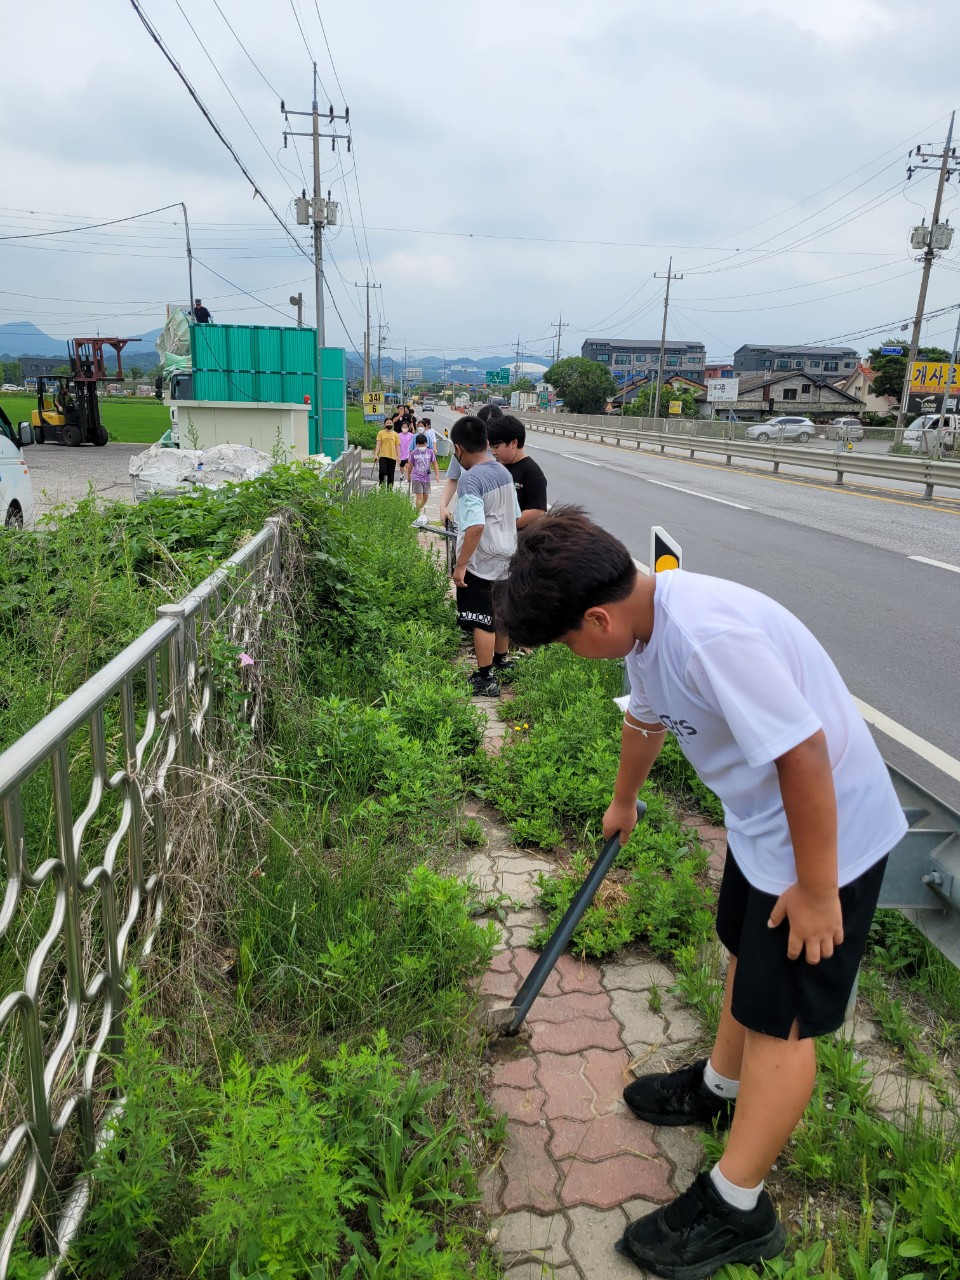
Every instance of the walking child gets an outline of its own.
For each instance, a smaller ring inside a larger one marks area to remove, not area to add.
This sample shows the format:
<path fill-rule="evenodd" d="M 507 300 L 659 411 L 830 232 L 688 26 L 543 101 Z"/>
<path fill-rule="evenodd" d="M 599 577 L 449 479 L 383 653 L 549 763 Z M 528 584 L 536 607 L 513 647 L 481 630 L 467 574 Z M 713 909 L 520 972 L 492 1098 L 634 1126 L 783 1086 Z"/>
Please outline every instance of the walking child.
<path fill-rule="evenodd" d="M 782 1252 L 785 1233 L 763 1185 L 765 1177 L 802 1116 L 816 1082 L 815 1038 L 841 1027 L 876 905 L 887 856 L 906 831 L 906 822 L 885 765 L 832 660 L 803 624 L 774 600 L 733 582 L 681 571 L 640 576 L 625 546 L 574 506 L 548 512 L 522 533 L 507 575 L 493 591 L 496 622 L 522 645 L 560 643 L 584 658 L 626 659 L 631 689 L 621 735 L 620 765 L 602 831 L 627 839 L 637 820 L 636 799 L 669 731 L 700 777 L 724 805 L 729 845 L 717 908 L 717 933 L 730 956 L 720 1026 L 709 1058 L 674 1071 L 641 1076 L 624 1089 L 624 1101 L 639 1118 L 655 1125 L 712 1124 L 731 1128 L 724 1154 L 708 1175 L 702 1172 L 675 1202 L 630 1223 L 617 1249 L 642 1268 L 670 1280 L 702 1280 L 730 1262 L 751 1264 Z"/>
<path fill-rule="evenodd" d="M 377 433 L 374 452 L 373 460 L 379 462 L 378 475 L 378 484 L 393 488 L 395 475 L 399 452 L 398 435 L 395 429 L 393 419 L 387 418 L 382 429 Z"/>
<path fill-rule="evenodd" d="M 417 516 L 413 524 L 420 528 L 428 522 L 423 512 L 431 491 L 431 466 L 439 485 L 439 470 L 434 450 L 428 446 L 427 435 L 421 432 L 415 437 L 415 445 L 409 455 L 408 470 L 411 488 L 416 508 Z"/>
<path fill-rule="evenodd" d="M 452 427 L 450 437 L 458 461 L 463 470 L 457 485 L 457 557 L 452 576 L 457 589 L 458 624 L 463 628 L 472 630 L 478 667 L 471 680 L 475 694 L 487 697 L 499 697 L 500 687 L 493 670 L 496 652 L 500 649 L 505 657 L 508 642 L 496 634 L 493 617 L 492 592 L 494 582 L 506 574 L 510 558 L 517 547 L 517 520 L 519 512 L 515 488 L 507 470 L 489 456 L 486 426 L 477 417 L 463 416 Z"/>

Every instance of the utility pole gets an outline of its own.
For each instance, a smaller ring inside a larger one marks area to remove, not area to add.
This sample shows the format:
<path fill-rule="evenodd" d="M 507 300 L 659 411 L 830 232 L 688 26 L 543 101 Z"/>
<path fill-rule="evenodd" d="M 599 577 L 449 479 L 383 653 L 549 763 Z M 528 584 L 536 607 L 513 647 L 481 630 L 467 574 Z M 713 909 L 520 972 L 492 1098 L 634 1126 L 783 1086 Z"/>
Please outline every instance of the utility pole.
<path fill-rule="evenodd" d="M 559 362 L 560 358 L 560 353 L 561 335 L 564 329 L 569 326 L 563 324 L 562 319 L 562 313 L 561 313 L 556 324 L 556 330 L 555 363 Z"/>
<path fill-rule="evenodd" d="M 516 350 L 516 360 L 514 370 L 514 382 L 518 381 L 521 374 L 521 340 L 518 335 Z"/>
<path fill-rule="evenodd" d="M 405 384 L 407 365 L 407 348 L 404 344 L 403 353 L 403 364 L 401 369 L 400 388 L 400 404 L 405 403 Z"/>
<path fill-rule="evenodd" d="M 663 377 L 663 371 L 670 290 L 671 281 L 683 279 L 682 274 L 672 273 L 672 255 L 668 264 L 668 271 L 665 277 L 667 281 L 665 293 L 662 327 L 655 388 L 656 398 L 651 401 L 652 417 L 659 417 L 660 395 Z M 663 273 L 655 273 L 655 278 L 664 278 Z"/>
<path fill-rule="evenodd" d="M 325 336 L 322 236 L 324 227 L 337 225 L 339 205 L 330 199 L 330 192 L 324 200 L 321 191 L 320 138 L 330 139 L 332 150 L 336 148 L 336 140 L 346 140 L 348 153 L 351 149 L 350 135 L 333 132 L 321 133 L 317 93 L 318 82 L 317 65 L 313 63 L 313 93 L 312 106 L 310 112 L 287 110 L 282 100 L 280 106 L 285 122 L 283 136 L 285 149 L 289 135 L 312 138 L 313 162 L 313 197 L 309 200 L 304 189 L 302 196 L 295 201 L 297 224 L 302 225 L 312 224 L 315 283 L 315 307 L 317 342 L 317 411 L 318 431 L 322 420 L 321 389 L 321 365 Z M 331 104 L 323 119 L 326 125 L 333 130 L 336 121 L 341 120 L 349 125 L 349 107 L 345 107 L 343 114 L 336 114 Z M 309 131 L 293 131 L 288 128 L 290 116 L 310 117 L 311 127 Z M 323 442 L 317 440 L 318 448 Z"/>
<path fill-rule="evenodd" d="M 366 322 L 364 340 L 364 392 L 369 393 L 372 388 L 372 361 L 370 323 L 370 290 L 383 287 L 378 284 L 371 284 L 368 274 L 365 285 L 354 284 L 356 288 L 366 287 Z M 378 347 L 378 365 L 379 363 L 379 345 Z M 379 341 L 382 345 L 382 335 Z"/>
<path fill-rule="evenodd" d="M 179 202 L 183 213 L 185 232 L 187 265 L 188 265 L 189 296 L 188 301 L 188 316 L 192 315 L 195 297 L 193 290 L 193 258 L 190 239 L 189 226 L 187 215 L 187 209 L 184 202 Z"/>
<path fill-rule="evenodd" d="M 954 234 L 948 222 L 941 224 L 939 218 L 945 185 L 952 173 L 957 171 L 955 150 L 952 146 L 955 112 L 951 112 L 946 144 L 941 152 L 924 152 L 919 144 L 911 154 L 921 164 L 908 166 L 908 179 L 931 160 L 940 162 L 939 178 L 929 229 L 923 224 L 914 228 L 911 237 L 911 248 L 923 248 L 921 280 L 900 405 L 896 422 L 897 434 L 894 438 L 899 442 L 909 398 L 910 379 L 919 344 L 931 268 L 937 254 L 949 249 Z"/>
<path fill-rule="evenodd" d="M 303 327 L 303 295 L 301 291 L 296 295 L 291 295 L 289 299 L 290 305 L 295 307 L 297 311 L 297 325 L 298 329 Z"/>
<path fill-rule="evenodd" d="M 381 357 L 386 338 L 385 327 L 382 322 L 378 322 L 377 359 L 377 379 L 380 390 L 383 386 L 381 372 Z"/>

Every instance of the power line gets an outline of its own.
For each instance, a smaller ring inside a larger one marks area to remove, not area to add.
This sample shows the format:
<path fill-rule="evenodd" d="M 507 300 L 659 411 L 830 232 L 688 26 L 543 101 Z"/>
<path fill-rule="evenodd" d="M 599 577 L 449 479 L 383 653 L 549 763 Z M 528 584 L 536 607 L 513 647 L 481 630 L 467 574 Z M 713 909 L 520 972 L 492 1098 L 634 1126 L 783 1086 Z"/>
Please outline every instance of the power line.
<path fill-rule="evenodd" d="M 250 173 L 233 146 L 226 137 L 184 72 L 143 10 L 138 0 L 130 0 L 131 5 L 148 33 L 176 73 L 199 109 L 252 187 L 255 195 L 260 197 L 275 219 L 301 254 L 310 261 L 310 256 L 288 228 L 277 211 L 261 190 L 259 185 Z"/>
<path fill-rule="evenodd" d="M 174 0 L 177 7 L 224 87 L 264 152 L 290 190 L 295 194 L 295 190 L 291 185 L 288 177 L 268 150 L 258 132 L 234 94 L 209 51 L 190 20 L 180 0 Z"/>
<path fill-rule="evenodd" d="M 282 97 L 268 79 L 239 36 L 221 6 L 218 0 L 211 0 L 214 5 L 243 52 L 261 79 L 278 99 Z"/>
<path fill-rule="evenodd" d="M 253 293 L 243 288 L 217 271 L 194 254 L 194 261 L 221 280 L 230 285 L 236 290 L 255 300 L 261 305 L 273 310 L 289 320 L 289 313 L 258 297 Z"/>
<path fill-rule="evenodd" d="M 95 229 L 141 218 L 169 209 L 181 207 L 179 202 L 132 215 L 128 215 L 83 226 L 12 235 L 0 236 L 0 240 L 31 239 L 62 234 L 67 234 Z"/>

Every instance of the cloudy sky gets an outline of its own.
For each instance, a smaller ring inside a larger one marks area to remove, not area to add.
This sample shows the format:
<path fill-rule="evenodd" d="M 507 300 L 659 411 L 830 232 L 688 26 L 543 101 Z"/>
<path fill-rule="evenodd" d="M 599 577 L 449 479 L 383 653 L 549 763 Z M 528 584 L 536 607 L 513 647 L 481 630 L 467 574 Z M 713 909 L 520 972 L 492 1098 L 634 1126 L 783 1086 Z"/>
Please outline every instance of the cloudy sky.
<path fill-rule="evenodd" d="M 389 345 L 410 353 L 482 356 L 512 350 L 519 336 L 528 356 L 549 352 L 553 324 L 564 316 L 563 351 L 575 353 L 586 336 L 658 337 L 668 258 L 685 277 L 673 287 L 669 336 L 703 340 L 712 357 L 728 357 L 741 342 L 814 342 L 852 335 L 913 314 L 919 274 L 908 252 L 907 230 L 931 211 L 935 176 L 904 177 L 911 146 L 942 147 L 951 109 L 960 104 L 954 0 L 684 0 L 489 0 L 482 6 L 436 0 L 353 0 L 143 0 L 141 6 L 268 200 L 306 250 L 291 204 L 309 174 L 309 144 L 282 150 L 280 96 L 290 108 L 309 108 L 314 56 L 322 83 L 321 106 L 349 104 L 354 151 L 322 149 L 323 184 L 341 204 L 342 226 L 328 239 L 329 301 L 328 342 L 361 342 L 364 272 L 379 283 L 373 315 L 389 324 Z M 312 299 L 312 268 L 247 182 L 126 0 L 43 0 L 5 13 L 4 119 L 0 148 L 0 237 L 75 227 L 185 202 L 192 222 L 196 290 L 222 323 L 292 322 L 291 292 Z M 61 338 L 98 325 L 101 333 L 137 334 L 162 324 L 164 303 L 185 301 L 187 280 L 180 215 L 175 211 L 67 235 L 0 240 L 0 322 L 30 321 Z M 933 274 L 927 309 L 950 306 L 960 293 L 960 240 Z M 924 336 L 948 344 L 954 319 L 931 318 Z M 943 216 L 956 215 L 960 176 L 949 185 Z"/>

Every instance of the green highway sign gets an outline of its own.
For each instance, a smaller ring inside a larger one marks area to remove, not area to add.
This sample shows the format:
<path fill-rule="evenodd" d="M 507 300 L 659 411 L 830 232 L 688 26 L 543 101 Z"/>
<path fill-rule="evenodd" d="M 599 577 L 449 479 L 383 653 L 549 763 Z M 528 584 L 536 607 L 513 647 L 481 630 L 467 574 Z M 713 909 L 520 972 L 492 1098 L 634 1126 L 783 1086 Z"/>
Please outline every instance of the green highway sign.
<path fill-rule="evenodd" d="M 509 385 L 509 369 L 501 369 L 499 370 L 487 370 L 485 374 L 485 382 L 489 385 Z"/>

